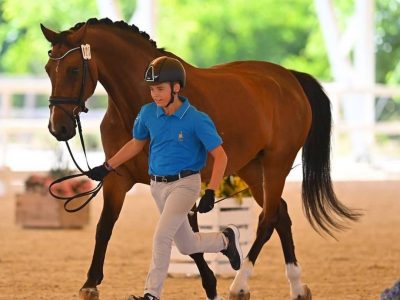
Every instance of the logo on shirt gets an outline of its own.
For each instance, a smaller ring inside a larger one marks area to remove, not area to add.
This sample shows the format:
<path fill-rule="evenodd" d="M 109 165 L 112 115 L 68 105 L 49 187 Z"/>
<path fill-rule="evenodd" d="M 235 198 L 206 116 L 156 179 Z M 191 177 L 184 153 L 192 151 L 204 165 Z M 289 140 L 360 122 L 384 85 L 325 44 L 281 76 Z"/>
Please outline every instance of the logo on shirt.
<path fill-rule="evenodd" d="M 140 112 L 139 112 L 135 119 L 135 123 L 136 122 L 140 119 Z"/>
<path fill-rule="evenodd" d="M 184 138 L 183 133 L 181 130 L 178 135 L 178 139 L 180 142 L 183 141 Z"/>

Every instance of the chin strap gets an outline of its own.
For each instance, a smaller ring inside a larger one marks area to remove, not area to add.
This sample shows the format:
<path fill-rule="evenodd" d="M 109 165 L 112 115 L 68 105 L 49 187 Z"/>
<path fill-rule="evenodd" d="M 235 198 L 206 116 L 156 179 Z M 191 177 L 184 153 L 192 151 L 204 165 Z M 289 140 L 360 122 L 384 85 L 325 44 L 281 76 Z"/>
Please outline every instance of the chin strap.
<path fill-rule="evenodd" d="M 169 102 L 168 103 L 164 108 L 166 108 L 174 102 L 174 98 L 176 93 L 173 91 L 173 84 L 172 82 L 170 83 L 171 89 L 171 98 Z"/>

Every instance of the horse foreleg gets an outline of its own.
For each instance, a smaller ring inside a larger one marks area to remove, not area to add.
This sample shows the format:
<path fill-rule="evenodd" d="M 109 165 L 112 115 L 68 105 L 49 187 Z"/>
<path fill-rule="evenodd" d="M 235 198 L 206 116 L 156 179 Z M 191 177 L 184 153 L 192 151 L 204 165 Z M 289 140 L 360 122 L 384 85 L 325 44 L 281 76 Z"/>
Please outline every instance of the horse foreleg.
<path fill-rule="evenodd" d="M 189 255 L 194 261 L 199 271 L 201 278 L 203 287 L 205 291 L 207 296 L 207 300 L 218 300 L 217 291 L 217 281 L 215 276 L 213 272 L 208 265 L 204 258 L 204 253 L 197 253 Z M 194 232 L 199 232 L 197 217 L 197 213 L 192 215 L 188 215 L 189 222 Z"/>
<path fill-rule="evenodd" d="M 290 285 L 290 294 L 292 299 L 303 300 L 312 300 L 311 292 L 307 285 L 303 285 L 300 278 L 301 276 L 301 269 L 297 261 L 295 254 L 295 249 L 292 234 L 291 227 L 292 223 L 287 209 L 287 204 L 282 198 L 278 212 L 278 221 L 275 228 L 280 238 L 285 260 L 286 268 L 286 275 Z"/>
<path fill-rule="evenodd" d="M 123 185 L 120 178 L 116 178 L 114 174 L 105 179 L 103 193 L 104 203 L 100 218 L 96 229 L 95 246 L 91 264 L 87 276 L 87 280 L 79 291 L 80 299 L 83 300 L 95 300 L 99 299 L 99 294 L 97 287 L 102 281 L 104 276 L 103 271 L 104 262 L 107 248 L 115 223 L 119 216 L 127 190 Z"/>

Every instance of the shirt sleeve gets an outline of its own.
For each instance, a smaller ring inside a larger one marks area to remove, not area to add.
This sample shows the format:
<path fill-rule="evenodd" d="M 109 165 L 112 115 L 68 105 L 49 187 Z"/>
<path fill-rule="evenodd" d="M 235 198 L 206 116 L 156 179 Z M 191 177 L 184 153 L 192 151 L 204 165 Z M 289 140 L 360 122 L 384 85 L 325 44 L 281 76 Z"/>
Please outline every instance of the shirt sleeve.
<path fill-rule="evenodd" d="M 195 131 L 197 136 L 202 143 L 208 152 L 209 151 L 210 151 L 222 144 L 222 139 L 218 133 L 214 124 L 210 117 L 206 114 L 201 112 L 199 114 L 198 122 L 195 127 Z"/>
<path fill-rule="evenodd" d="M 134 122 L 133 130 L 132 134 L 135 139 L 140 140 L 144 140 L 149 138 L 149 131 L 144 119 L 144 112 L 143 107 L 142 107 Z"/>

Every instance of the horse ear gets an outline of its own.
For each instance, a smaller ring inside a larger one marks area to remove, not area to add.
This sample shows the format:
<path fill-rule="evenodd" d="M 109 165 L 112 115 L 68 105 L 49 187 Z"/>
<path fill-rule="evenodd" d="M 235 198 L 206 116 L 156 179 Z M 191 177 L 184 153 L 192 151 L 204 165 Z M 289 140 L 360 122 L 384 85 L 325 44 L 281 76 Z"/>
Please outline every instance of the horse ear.
<path fill-rule="evenodd" d="M 40 24 L 42 32 L 45 37 L 50 43 L 54 44 L 57 38 L 58 35 L 59 34 L 47 28 L 42 24 Z"/>
<path fill-rule="evenodd" d="M 68 42 L 74 45 L 81 43 L 82 40 L 86 32 L 86 28 L 87 24 L 85 23 L 82 27 L 78 29 L 78 30 L 67 37 Z"/>

